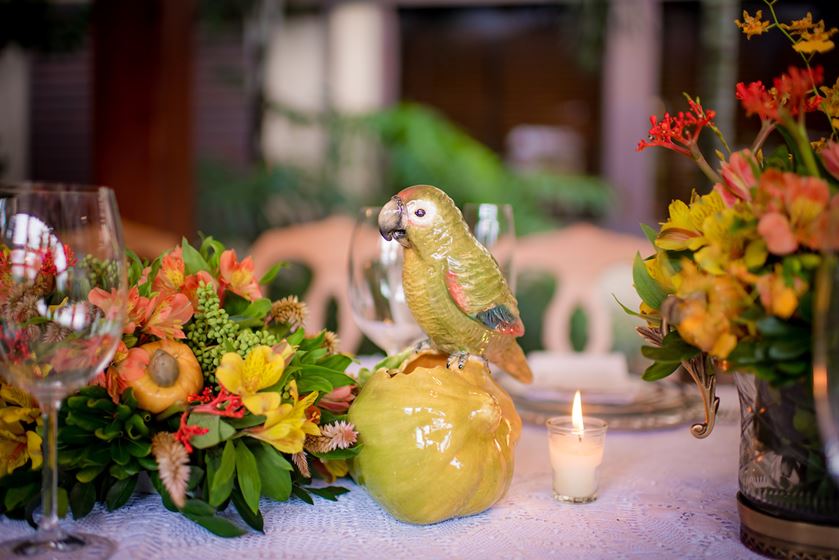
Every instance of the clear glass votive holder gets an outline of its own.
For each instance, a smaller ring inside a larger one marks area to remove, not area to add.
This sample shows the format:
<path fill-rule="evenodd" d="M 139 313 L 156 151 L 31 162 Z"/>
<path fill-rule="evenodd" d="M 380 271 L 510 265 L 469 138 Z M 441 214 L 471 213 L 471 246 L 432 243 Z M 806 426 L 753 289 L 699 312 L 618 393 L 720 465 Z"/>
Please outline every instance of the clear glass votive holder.
<path fill-rule="evenodd" d="M 593 502 L 597 497 L 598 481 L 597 470 L 602 461 L 607 427 L 607 423 L 601 419 L 590 417 L 583 417 L 584 427 L 582 431 L 574 427 L 571 416 L 560 416 L 547 419 L 548 440 L 551 464 L 553 472 L 553 494 L 555 499 L 562 502 L 579 504 Z"/>

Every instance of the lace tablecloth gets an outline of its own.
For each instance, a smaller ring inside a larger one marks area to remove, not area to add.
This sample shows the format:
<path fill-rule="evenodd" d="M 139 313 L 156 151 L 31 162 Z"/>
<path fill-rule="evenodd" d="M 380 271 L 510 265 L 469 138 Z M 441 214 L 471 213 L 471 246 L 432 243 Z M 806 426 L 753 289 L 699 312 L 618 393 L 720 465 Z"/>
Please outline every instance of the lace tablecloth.
<path fill-rule="evenodd" d="M 134 498 L 125 508 L 110 514 L 99 508 L 72 526 L 115 539 L 119 545 L 116 559 L 155 559 L 250 560 L 274 558 L 447 558 L 477 559 L 552 558 L 759 558 L 740 544 L 736 502 L 739 429 L 734 423 L 719 424 L 707 440 L 695 440 L 685 427 L 663 431 L 608 434 L 601 474 L 600 499 L 589 505 L 564 505 L 553 500 L 551 490 L 551 475 L 544 427 L 526 426 L 517 451 L 516 473 L 508 494 L 493 509 L 478 515 L 425 527 L 414 526 L 395 521 L 360 488 L 349 483 L 352 491 L 334 503 L 319 499 L 314 507 L 297 500 L 284 503 L 263 503 L 266 532 L 228 540 L 215 537 L 187 520 L 163 509 L 156 494 Z M 25 535 L 32 530 L 24 523 L 0 520 L 2 539 Z"/>

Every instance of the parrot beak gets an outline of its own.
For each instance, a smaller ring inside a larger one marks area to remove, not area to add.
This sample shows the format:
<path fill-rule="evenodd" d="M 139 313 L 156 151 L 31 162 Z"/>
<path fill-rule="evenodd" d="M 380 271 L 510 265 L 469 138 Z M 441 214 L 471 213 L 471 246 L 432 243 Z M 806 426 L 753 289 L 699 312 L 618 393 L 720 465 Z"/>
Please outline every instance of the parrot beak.
<path fill-rule="evenodd" d="M 393 196 L 381 210 L 378 216 L 378 223 L 380 233 L 384 239 L 390 241 L 392 238 L 405 248 L 410 248 L 411 244 L 407 238 L 405 227 L 405 216 L 404 205 L 401 199 L 397 196 Z"/>

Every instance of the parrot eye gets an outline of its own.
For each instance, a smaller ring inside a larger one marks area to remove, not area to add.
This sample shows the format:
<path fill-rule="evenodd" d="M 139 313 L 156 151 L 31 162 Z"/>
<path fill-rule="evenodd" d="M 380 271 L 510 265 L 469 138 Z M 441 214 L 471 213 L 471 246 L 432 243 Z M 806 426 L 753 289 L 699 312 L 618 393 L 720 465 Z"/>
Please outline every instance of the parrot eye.
<path fill-rule="evenodd" d="M 416 216 L 421 218 L 421 217 L 425 216 L 426 212 L 425 210 L 420 208 L 421 209 L 418 209 L 414 212 Z"/>

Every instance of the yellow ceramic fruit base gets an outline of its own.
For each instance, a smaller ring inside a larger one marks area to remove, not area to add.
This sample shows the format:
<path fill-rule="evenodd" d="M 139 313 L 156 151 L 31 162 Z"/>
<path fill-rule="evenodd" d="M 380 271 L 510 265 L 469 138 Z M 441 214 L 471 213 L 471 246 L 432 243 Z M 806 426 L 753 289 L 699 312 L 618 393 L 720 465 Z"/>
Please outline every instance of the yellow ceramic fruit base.
<path fill-rule="evenodd" d="M 772 558 L 814 560 L 839 560 L 839 526 L 831 526 L 786 520 L 764 514 L 750 507 L 738 493 L 738 508 L 741 524 L 741 540 L 745 546 L 758 553 Z"/>

